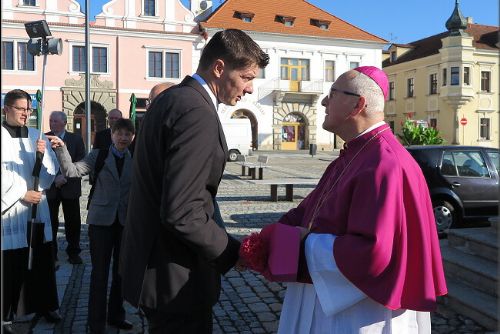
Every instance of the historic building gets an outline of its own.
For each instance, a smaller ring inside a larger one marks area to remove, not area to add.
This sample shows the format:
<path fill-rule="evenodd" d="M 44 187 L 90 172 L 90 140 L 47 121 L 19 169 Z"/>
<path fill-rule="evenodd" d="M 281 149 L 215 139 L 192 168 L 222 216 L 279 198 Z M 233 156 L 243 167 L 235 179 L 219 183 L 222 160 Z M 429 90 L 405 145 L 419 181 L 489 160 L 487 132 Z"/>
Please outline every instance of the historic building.
<path fill-rule="evenodd" d="M 106 112 L 113 108 L 119 108 L 127 118 L 132 92 L 138 97 L 138 119 L 145 111 L 145 102 L 150 90 L 155 84 L 165 81 L 180 82 L 185 75 L 193 73 L 193 60 L 203 38 L 198 34 L 194 14 L 178 0 L 151 1 L 135 0 L 114 0 L 105 4 L 90 28 L 91 114 L 92 133 L 106 127 Z M 5 93 L 15 88 L 24 89 L 34 97 L 37 90 L 41 89 L 42 73 L 42 57 L 34 57 L 27 52 L 28 37 L 24 25 L 25 21 L 46 20 L 53 36 L 63 40 L 63 55 L 49 55 L 47 59 L 46 96 L 42 127 L 44 131 L 48 130 L 48 119 L 51 111 L 62 110 L 68 115 L 68 130 L 81 134 L 86 137 L 86 117 L 84 109 L 85 91 L 85 19 L 77 0 L 2 0 L 2 102 Z M 32 114 L 31 125 L 36 124 L 36 115 Z"/>
<path fill-rule="evenodd" d="M 453 13 L 445 24 L 448 31 L 407 44 L 393 44 L 385 54 L 383 68 L 389 77 L 390 85 L 390 97 L 385 107 L 386 119 L 391 125 L 396 133 L 401 133 L 401 126 L 404 120 L 408 118 L 438 129 L 447 144 L 475 145 L 499 147 L 499 27 L 474 24 L 471 18 L 465 18 L 460 11 L 457 0 Z"/>
<path fill-rule="evenodd" d="M 334 135 L 322 129 L 324 114 L 321 102 L 334 80 L 345 71 L 356 66 L 369 65 L 381 66 L 383 49 L 386 41 L 354 26 L 302 0 L 258 0 L 251 2 L 240 0 L 227 0 L 212 13 L 212 1 L 191 0 L 189 10 L 178 0 L 112 0 L 105 4 L 90 27 L 91 113 L 92 133 L 106 126 L 105 113 L 113 108 L 118 108 L 128 115 L 131 93 L 138 98 L 138 120 L 145 111 L 145 101 L 152 86 L 163 81 L 180 82 L 184 76 L 194 73 L 203 47 L 212 35 L 221 29 L 236 28 L 244 30 L 270 55 L 270 64 L 254 82 L 254 93 L 247 96 L 234 107 L 220 107 L 219 112 L 222 122 L 232 118 L 249 118 L 254 149 L 297 150 L 307 148 L 314 142 L 321 149 L 331 149 L 342 144 Z M 86 120 L 84 108 L 85 90 L 85 41 L 84 16 L 76 0 L 2 0 L 2 95 L 14 88 L 22 88 L 34 95 L 41 87 L 42 57 L 33 57 L 27 51 L 28 38 L 24 26 L 25 22 L 44 19 L 48 22 L 53 36 L 63 40 L 63 54 L 48 56 L 45 108 L 42 125 L 44 130 L 48 130 L 48 116 L 52 110 L 61 110 L 68 114 L 68 130 L 86 135 Z M 32 114 L 31 124 L 36 124 L 36 115 Z"/>

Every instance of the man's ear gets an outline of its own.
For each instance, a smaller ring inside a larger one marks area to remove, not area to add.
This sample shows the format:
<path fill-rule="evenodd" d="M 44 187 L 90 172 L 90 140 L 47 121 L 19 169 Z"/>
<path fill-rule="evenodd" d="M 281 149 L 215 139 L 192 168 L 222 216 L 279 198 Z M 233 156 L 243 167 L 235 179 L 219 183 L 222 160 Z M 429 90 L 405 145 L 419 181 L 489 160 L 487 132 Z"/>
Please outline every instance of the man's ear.
<path fill-rule="evenodd" d="M 224 71 L 225 64 L 223 60 L 221 59 L 217 59 L 213 64 L 212 68 L 214 76 L 219 79 L 222 75 Z"/>
<path fill-rule="evenodd" d="M 358 115 L 361 112 L 366 109 L 366 100 L 364 96 L 360 96 L 354 108 L 354 109 L 351 113 L 352 116 Z"/>

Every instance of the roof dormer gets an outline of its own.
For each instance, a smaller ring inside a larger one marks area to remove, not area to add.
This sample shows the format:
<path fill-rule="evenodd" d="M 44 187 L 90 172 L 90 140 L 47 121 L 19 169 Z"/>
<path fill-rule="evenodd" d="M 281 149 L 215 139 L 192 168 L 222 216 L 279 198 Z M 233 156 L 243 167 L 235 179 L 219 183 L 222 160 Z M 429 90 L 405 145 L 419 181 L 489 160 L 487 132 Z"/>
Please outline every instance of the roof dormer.
<path fill-rule="evenodd" d="M 314 26 L 316 26 L 323 30 L 328 30 L 329 26 L 331 22 L 332 21 L 317 19 L 310 19 L 310 24 Z"/>
<path fill-rule="evenodd" d="M 275 22 L 279 22 L 284 24 L 286 26 L 290 27 L 294 25 L 295 17 L 283 15 L 276 15 L 275 20 Z"/>
<path fill-rule="evenodd" d="M 255 14 L 251 12 L 237 11 L 235 11 L 233 17 L 241 19 L 244 22 L 252 22 L 253 18 L 254 18 Z"/>

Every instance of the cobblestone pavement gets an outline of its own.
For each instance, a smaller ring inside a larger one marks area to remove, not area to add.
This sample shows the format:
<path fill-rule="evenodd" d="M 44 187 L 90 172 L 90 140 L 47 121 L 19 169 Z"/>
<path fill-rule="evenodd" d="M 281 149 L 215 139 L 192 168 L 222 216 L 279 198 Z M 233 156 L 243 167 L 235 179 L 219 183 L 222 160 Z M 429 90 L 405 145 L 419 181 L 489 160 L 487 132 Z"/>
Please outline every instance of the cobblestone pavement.
<path fill-rule="evenodd" d="M 240 272 L 232 270 L 222 280 L 222 290 L 219 303 L 214 307 L 214 333 L 276 333 L 284 294 L 284 285 L 277 283 L 269 283 L 262 276 L 250 271 Z M 249 184 L 247 176 L 241 176 L 241 167 L 234 163 L 228 163 L 217 197 L 228 231 L 239 238 L 260 230 L 264 225 L 276 221 L 281 215 L 297 205 L 314 187 L 305 186 L 294 188 L 294 202 L 284 201 L 285 188 L 278 188 L 279 202 L 270 202 L 270 186 Z M 57 279 L 61 313 L 64 319 L 56 325 L 47 323 L 44 319 L 37 319 L 31 316 L 20 319 L 14 325 L 19 333 L 33 333 L 37 334 L 68 333 L 81 334 L 86 332 L 87 306 L 91 265 L 88 244 L 87 225 L 82 224 L 81 240 L 83 264 L 74 266 L 68 263 L 65 254 L 64 229 L 62 223 L 58 234 L 60 253 L 60 268 L 57 272 Z M 320 153 L 314 157 L 301 153 L 277 153 L 271 152 L 269 161 L 270 167 L 264 170 L 264 178 L 287 177 L 320 177 L 325 168 L 336 157 L 330 153 Z M 444 314 L 432 313 L 433 333 L 439 334 L 450 333 L 487 333 L 471 320 L 447 310 Z M 123 333 L 147 333 L 147 322 L 144 316 L 136 309 L 126 303 L 127 319 L 134 323 L 134 329 Z M 83 223 L 86 218 L 86 200 L 89 189 L 88 183 L 84 181 L 83 194 L 81 203 Z M 117 329 L 108 326 L 107 333 L 119 333 Z"/>

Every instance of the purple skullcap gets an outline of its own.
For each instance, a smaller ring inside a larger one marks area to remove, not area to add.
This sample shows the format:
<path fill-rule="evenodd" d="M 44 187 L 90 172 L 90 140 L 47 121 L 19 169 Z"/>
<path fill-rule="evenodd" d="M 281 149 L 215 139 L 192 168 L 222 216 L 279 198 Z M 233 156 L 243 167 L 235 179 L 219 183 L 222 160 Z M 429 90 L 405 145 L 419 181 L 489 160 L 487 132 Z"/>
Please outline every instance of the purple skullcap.
<path fill-rule="evenodd" d="M 381 89 L 383 93 L 385 99 L 387 99 L 389 86 L 388 81 L 387 75 L 380 69 L 376 67 L 372 66 L 362 66 L 354 69 L 354 70 L 367 76 L 371 78 Z"/>

